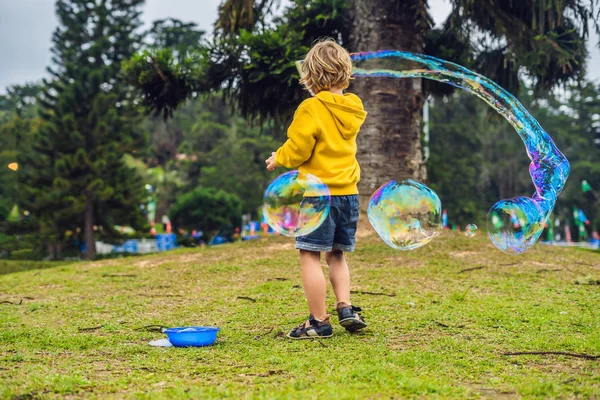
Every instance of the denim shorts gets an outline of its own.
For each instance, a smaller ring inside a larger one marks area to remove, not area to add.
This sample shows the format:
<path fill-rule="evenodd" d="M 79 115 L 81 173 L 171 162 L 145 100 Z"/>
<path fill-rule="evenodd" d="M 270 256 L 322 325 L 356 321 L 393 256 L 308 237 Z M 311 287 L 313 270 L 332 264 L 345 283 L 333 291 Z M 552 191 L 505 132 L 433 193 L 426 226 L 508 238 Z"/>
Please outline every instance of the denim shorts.
<path fill-rule="evenodd" d="M 340 250 L 344 252 L 350 252 L 354 251 L 355 245 L 355 237 L 359 215 L 359 202 L 358 195 L 347 195 L 345 196 L 331 196 L 331 205 L 329 214 L 321 226 L 311 233 L 307 235 L 296 238 L 296 249 L 320 252 L 330 252 L 333 250 Z"/>

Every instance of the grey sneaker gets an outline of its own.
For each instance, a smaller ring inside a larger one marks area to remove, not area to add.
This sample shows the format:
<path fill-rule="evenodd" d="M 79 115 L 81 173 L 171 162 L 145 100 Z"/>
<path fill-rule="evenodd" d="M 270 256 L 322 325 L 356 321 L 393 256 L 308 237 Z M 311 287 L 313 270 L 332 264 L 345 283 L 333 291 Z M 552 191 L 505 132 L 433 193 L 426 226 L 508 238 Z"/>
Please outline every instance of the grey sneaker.
<path fill-rule="evenodd" d="M 336 307 L 340 325 L 342 325 L 346 330 L 350 332 L 354 332 L 367 327 L 363 317 L 358 313 L 362 311 L 361 308 L 341 302 L 336 305 Z"/>

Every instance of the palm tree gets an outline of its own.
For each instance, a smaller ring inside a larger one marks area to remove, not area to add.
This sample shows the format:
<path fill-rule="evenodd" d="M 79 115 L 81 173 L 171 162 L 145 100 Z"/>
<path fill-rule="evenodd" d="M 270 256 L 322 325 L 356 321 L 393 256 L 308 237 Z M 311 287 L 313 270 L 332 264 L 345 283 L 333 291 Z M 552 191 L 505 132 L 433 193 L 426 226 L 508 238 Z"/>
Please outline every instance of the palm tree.
<path fill-rule="evenodd" d="M 361 168 L 361 180 L 359 188 L 362 206 L 366 207 L 366 198 L 378 187 L 390 179 L 409 178 L 424 181 L 426 177 L 426 170 L 423 160 L 420 136 L 421 132 L 421 115 L 424 99 L 421 80 L 378 79 L 360 79 L 355 81 L 352 88 L 362 98 L 369 115 L 358 137 L 358 157 Z M 423 53 L 426 31 L 430 25 L 430 18 L 427 12 L 425 0 L 408 0 L 400 1 L 378 0 L 357 0 L 351 2 L 350 14 L 351 21 L 349 49 L 360 51 L 387 49 L 400 49 L 416 53 Z"/>
<path fill-rule="evenodd" d="M 219 8 L 219 15 L 215 25 L 217 31 L 221 31 L 227 33 L 237 32 L 242 29 L 251 30 L 257 22 L 262 21 L 263 16 L 274 4 L 276 0 L 223 0 Z"/>

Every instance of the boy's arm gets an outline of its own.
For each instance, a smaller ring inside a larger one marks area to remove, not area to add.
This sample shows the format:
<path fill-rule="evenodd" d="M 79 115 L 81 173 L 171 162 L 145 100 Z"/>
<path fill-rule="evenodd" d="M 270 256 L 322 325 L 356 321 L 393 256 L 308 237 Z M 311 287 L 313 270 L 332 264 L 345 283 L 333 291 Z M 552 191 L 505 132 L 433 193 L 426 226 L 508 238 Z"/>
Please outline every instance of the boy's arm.
<path fill-rule="evenodd" d="M 278 164 L 287 168 L 295 168 L 299 166 L 309 159 L 312 153 L 316 143 L 317 131 L 317 124 L 313 117 L 301 106 L 296 113 L 287 133 L 289 139 L 276 151 L 275 159 Z"/>

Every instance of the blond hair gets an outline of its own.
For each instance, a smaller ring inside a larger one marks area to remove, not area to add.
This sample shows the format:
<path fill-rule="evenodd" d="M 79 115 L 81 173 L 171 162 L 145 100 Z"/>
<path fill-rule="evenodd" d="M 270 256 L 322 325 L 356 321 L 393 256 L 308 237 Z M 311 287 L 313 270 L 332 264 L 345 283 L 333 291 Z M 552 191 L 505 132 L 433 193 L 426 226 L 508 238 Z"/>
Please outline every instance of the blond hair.
<path fill-rule="evenodd" d="M 352 65 L 349 53 L 332 39 L 326 39 L 315 44 L 308 53 L 301 67 L 302 73 L 302 77 L 300 81 L 309 91 L 316 93 L 325 90 L 329 90 L 334 87 L 345 89 L 349 86 L 352 72 Z"/>

